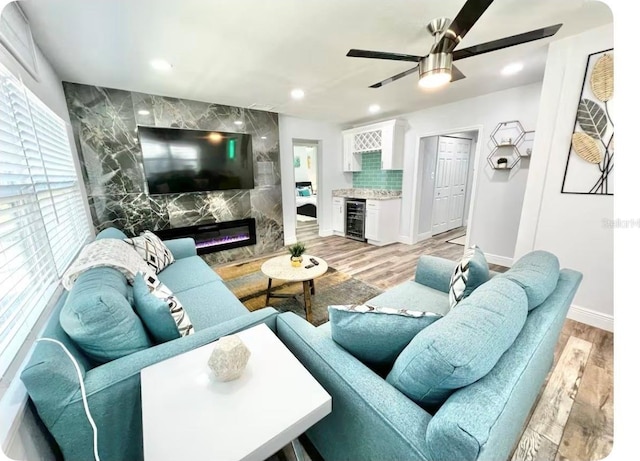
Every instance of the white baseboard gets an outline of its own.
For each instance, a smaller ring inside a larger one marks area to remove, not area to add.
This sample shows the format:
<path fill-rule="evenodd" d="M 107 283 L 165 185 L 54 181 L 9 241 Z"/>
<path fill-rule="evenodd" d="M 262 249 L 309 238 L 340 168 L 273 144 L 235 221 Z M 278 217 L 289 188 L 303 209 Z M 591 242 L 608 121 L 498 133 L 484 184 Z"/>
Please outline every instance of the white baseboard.
<path fill-rule="evenodd" d="M 284 240 L 284 244 L 285 246 L 292 245 L 292 244 L 297 243 L 297 237 L 294 236 L 293 238 L 289 238 Z"/>
<path fill-rule="evenodd" d="M 507 267 L 511 267 L 513 263 L 513 258 L 506 257 L 492 254 L 484 253 L 486 259 L 488 263 L 499 265 Z"/>
<path fill-rule="evenodd" d="M 427 239 L 432 237 L 432 233 L 431 231 L 423 233 L 417 235 L 417 242 L 419 242 Z"/>
<path fill-rule="evenodd" d="M 412 245 L 413 243 L 410 238 L 409 236 L 398 236 L 398 242 L 401 243 L 409 245 Z"/>
<path fill-rule="evenodd" d="M 573 320 L 589 325 L 609 331 L 613 331 L 614 322 L 612 315 L 606 314 L 576 305 L 571 305 L 567 317 Z"/>
<path fill-rule="evenodd" d="M 326 237 L 334 235 L 334 234 L 333 230 L 329 229 L 321 229 L 318 231 L 318 235 L 321 237 Z"/>

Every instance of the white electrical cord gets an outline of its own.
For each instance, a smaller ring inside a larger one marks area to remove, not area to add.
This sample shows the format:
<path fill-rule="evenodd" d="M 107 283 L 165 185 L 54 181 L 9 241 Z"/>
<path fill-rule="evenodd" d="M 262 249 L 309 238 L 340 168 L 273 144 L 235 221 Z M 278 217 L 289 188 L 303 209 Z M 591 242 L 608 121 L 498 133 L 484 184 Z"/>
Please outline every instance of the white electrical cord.
<path fill-rule="evenodd" d="M 85 412 L 93 431 L 93 444 L 95 461 L 100 461 L 98 450 L 98 433 L 96 425 L 91 415 L 89 408 L 84 384 L 80 368 L 76 360 L 63 343 L 57 340 L 49 338 L 40 338 L 35 341 L 38 342 L 42 341 L 55 343 L 60 346 L 71 360 L 77 373 Z"/>

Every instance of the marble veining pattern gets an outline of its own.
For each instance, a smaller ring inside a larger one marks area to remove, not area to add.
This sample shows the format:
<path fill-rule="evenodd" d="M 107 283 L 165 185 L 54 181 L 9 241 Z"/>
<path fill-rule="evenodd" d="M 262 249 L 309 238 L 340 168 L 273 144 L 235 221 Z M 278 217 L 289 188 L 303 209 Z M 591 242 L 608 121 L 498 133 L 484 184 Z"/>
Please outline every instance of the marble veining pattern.
<path fill-rule="evenodd" d="M 338 189 L 332 191 L 332 196 L 336 197 L 357 198 L 365 199 L 386 200 L 401 198 L 402 191 L 395 190 L 373 189 L 365 189 L 357 188 L 355 189 Z"/>
<path fill-rule="evenodd" d="M 278 115 L 274 113 L 222 105 L 64 82 L 63 86 L 76 139 L 94 225 L 97 231 L 110 226 L 118 227 L 130 235 L 135 235 L 146 229 L 156 230 L 254 217 L 257 225 L 258 241 L 256 245 L 206 255 L 207 262 L 216 263 L 272 252 L 284 245 L 280 174 Z M 255 189 L 149 196 L 144 175 L 142 156 L 137 137 L 137 125 L 251 133 L 254 158 Z M 244 122 L 240 127 L 233 123 L 238 120 Z"/>

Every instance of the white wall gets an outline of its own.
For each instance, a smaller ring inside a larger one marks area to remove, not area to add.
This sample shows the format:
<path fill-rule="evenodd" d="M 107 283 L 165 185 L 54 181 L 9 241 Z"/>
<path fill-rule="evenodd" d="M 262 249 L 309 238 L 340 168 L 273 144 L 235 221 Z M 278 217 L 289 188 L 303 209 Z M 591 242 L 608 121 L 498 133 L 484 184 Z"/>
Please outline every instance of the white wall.
<path fill-rule="evenodd" d="M 414 241 L 417 234 L 417 220 L 411 220 L 416 204 L 414 197 L 415 176 L 420 138 L 440 134 L 450 134 L 462 131 L 479 130 L 479 136 L 476 163 L 478 167 L 477 181 L 473 186 L 475 193 L 469 221 L 469 242 L 480 246 L 492 262 L 505 265 L 511 264 L 514 253 L 528 171 L 527 162 L 521 162 L 520 167 L 508 172 L 492 170 L 486 160 L 490 152 L 488 144 L 491 132 L 502 121 L 519 120 L 525 130 L 534 130 L 537 118 L 541 84 L 535 83 L 399 116 L 408 121 L 409 128 L 405 135 L 405 149 L 401 230 L 402 241 Z"/>
<path fill-rule="evenodd" d="M 297 118 L 280 114 L 279 119 L 281 167 L 284 232 L 285 244 L 289 245 L 296 241 L 296 215 L 295 196 L 291 191 L 295 189 L 293 158 L 293 140 L 304 141 L 318 141 L 318 221 L 320 235 L 332 235 L 331 204 L 331 192 L 335 189 L 351 187 L 351 173 L 343 173 L 342 168 L 342 138 L 340 126 L 329 123 Z"/>
<path fill-rule="evenodd" d="M 589 196 L 566 194 L 560 192 L 588 55 L 613 47 L 613 25 L 608 25 L 555 42 L 550 45 L 542 91 L 540 115 L 532 153 L 530 182 L 527 187 L 515 255 L 518 257 L 534 249 L 545 249 L 559 256 L 561 266 L 581 271 L 584 277 L 569 316 L 586 323 L 609 329 L 613 328 L 613 229 L 602 224 L 605 219 L 613 219 L 613 196 Z"/>

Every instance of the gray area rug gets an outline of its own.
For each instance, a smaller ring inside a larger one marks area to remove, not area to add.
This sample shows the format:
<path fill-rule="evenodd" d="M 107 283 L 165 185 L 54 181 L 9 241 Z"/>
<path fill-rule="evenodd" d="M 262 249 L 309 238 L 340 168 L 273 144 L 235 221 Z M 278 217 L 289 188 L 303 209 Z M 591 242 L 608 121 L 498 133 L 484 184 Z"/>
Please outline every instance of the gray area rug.
<path fill-rule="evenodd" d="M 354 304 L 361 304 L 383 292 L 379 289 L 330 267 L 326 273 L 315 280 L 316 293 L 312 298 L 312 322 L 315 326 L 325 323 L 328 319 L 327 307 L 331 305 Z M 215 268 L 216 272 L 222 277 L 228 287 L 249 310 L 253 311 L 265 307 L 268 278 L 261 273 L 260 269 L 263 259 L 246 263 Z M 296 298 L 271 298 L 269 305 L 281 311 L 290 311 L 305 318 L 304 301 L 301 282 L 286 282 L 274 279 L 272 293 L 294 295 Z"/>

